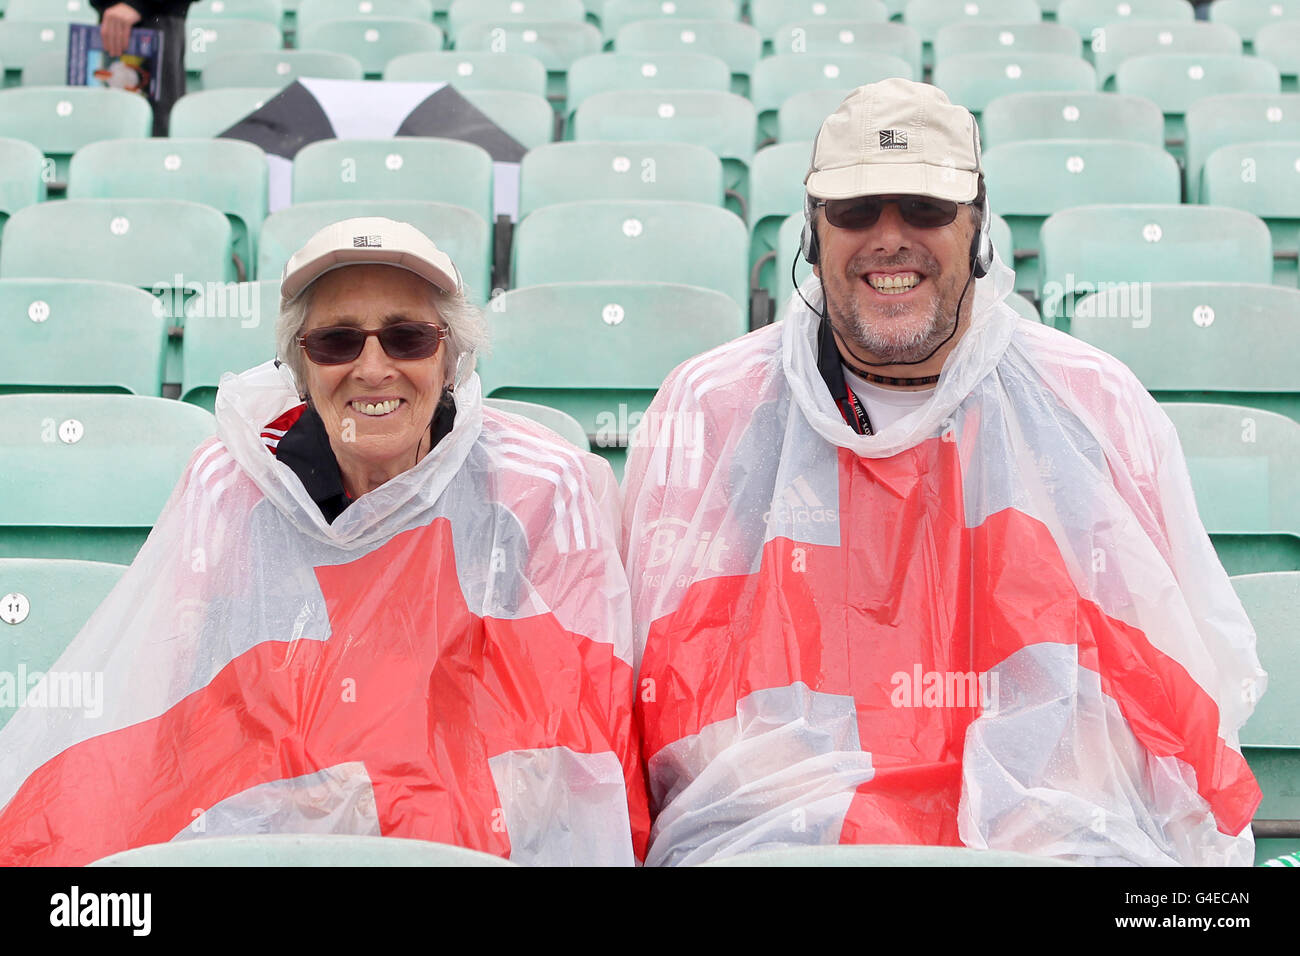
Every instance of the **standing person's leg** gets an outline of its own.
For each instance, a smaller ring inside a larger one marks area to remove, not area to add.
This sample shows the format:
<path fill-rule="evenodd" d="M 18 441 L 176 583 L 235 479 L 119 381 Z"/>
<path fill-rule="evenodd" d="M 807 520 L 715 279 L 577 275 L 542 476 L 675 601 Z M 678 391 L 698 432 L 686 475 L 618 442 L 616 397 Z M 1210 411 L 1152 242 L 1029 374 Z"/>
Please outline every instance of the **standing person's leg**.
<path fill-rule="evenodd" d="M 153 104 L 154 115 L 153 136 L 168 136 L 170 111 L 175 102 L 185 91 L 185 73 L 184 56 L 188 39 L 185 26 L 185 18 L 180 16 L 157 16 L 142 19 L 138 27 L 159 30 L 163 34 L 162 77 L 159 100 Z"/>

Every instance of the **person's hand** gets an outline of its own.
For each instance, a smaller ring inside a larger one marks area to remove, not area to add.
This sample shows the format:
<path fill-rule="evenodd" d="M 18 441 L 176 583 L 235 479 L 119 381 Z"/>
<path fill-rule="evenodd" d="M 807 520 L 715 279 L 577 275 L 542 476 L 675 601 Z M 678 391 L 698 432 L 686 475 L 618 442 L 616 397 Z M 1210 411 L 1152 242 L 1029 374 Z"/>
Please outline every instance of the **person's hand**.
<path fill-rule="evenodd" d="M 111 56 L 120 57 L 127 49 L 131 28 L 142 19 L 140 13 L 125 2 L 119 2 L 105 9 L 101 22 L 101 37 L 104 50 Z"/>

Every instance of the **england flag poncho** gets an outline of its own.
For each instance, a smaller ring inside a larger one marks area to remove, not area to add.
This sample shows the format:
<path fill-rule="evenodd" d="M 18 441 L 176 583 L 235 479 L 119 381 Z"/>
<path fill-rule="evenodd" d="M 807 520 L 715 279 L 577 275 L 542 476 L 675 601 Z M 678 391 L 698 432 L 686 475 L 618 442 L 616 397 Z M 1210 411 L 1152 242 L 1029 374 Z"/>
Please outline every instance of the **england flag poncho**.
<path fill-rule="evenodd" d="M 138 845 L 233 834 L 334 833 L 398 836 L 454 844 L 534 864 L 632 864 L 644 851 L 648 819 L 632 724 L 631 624 L 628 589 L 618 553 L 616 487 L 607 463 L 562 443 L 538 425 L 482 407 L 476 374 L 458 386 L 455 427 L 417 466 L 366 494 L 329 525 L 292 471 L 273 456 L 280 429 L 266 427 L 300 404 L 286 373 L 268 364 L 222 381 L 216 404 L 217 438 L 199 448 L 139 556 L 52 670 L 103 673 L 104 712 L 20 709 L 0 733 L 0 864 L 81 864 Z"/>
<path fill-rule="evenodd" d="M 930 401 L 874 436 L 859 436 L 842 419 L 815 364 L 819 317 L 796 296 L 782 321 L 686 362 L 668 377 L 633 440 L 625 481 L 624 535 L 637 647 L 637 709 L 654 819 L 646 865 L 689 864 L 763 848 L 836 843 L 963 845 L 1097 863 L 1249 865 L 1253 849 L 1249 823 L 1261 793 L 1239 750 L 1238 735 L 1264 685 L 1251 626 L 1198 518 L 1180 444 L 1169 420 L 1122 363 L 1057 331 L 1020 319 L 1005 301 L 1013 276 L 1000 259 L 975 288 L 971 325 L 951 355 Z M 820 283 L 810 278 L 801 291 L 820 310 Z"/>

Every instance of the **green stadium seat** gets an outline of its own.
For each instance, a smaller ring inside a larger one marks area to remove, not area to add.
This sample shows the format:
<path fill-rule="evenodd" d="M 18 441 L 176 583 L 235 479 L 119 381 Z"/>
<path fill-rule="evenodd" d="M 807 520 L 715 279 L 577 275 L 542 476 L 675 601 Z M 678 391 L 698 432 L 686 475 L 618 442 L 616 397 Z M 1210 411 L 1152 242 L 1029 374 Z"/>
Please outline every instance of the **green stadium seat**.
<path fill-rule="evenodd" d="M 516 91 L 472 89 L 461 91 L 463 96 L 526 149 L 531 149 L 555 140 L 556 113 L 548 101 L 541 96 Z"/>
<path fill-rule="evenodd" d="M 9 624 L 0 633 L 0 673 L 14 675 L 48 672 L 127 569 L 124 565 L 89 561 L 32 558 L 0 558 L 0 610 L 0 614 Z M 17 707 L 0 705 L 0 729 L 14 715 Z M 85 699 L 87 689 L 94 695 L 94 688 L 76 688 L 81 700 L 92 709 L 103 700 Z"/>
<path fill-rule="evenodd" d="M 1008 258 L 1003 249 L 1004 261 L 1015 266 L 1017 290 L 1038 290 L 1039 232 L 1046 217 L 1065 208 L 1101 203 L 1179 202 L 1181 190 L 1180 172 L 1176 161 L 1162 149 L 1148 144 L 1115 140 L 1029 140 L 991 148 L 982 154 L 986 186 L 991 206 L 1011 227 L 1015 259 Z"/>
<path fill-rule="evenodd" d="M 1261 666 L 1268 672 L 1268 686 L 1240 735 L 1243 752 L 1263 792 L 1263 799 L 1254 820 L 1290 820 L 1293 826 L 1300 826 L 1300 792 L 1295 785 L 1300 779 L 1300 655 L 1295 623 L 1300 614 L 1300 572 L 1274 572 L 1235 576 L 1231 581 L 1254 627 Z M 1300 835 L 1287 838 L 1264 838 L 1256 837 L 1256 865 L 1283 854 L 1300 852 Z"/>
<path fill-rule="evenodd" d="M 117 391 L 160 397 L 167 318 L 156 299 L 146 291 L 114 282 L 80 280 L 4 279 L 0 281 L 0 336 L 7 345 L 0 353 L 0 393 L 59 391 Z"/>
<path fill-rule="evenodd" d="M 221 376 L 226 372 L 239 373 L 276 358 L 276 347 L 274 333 L 280 302 L 278 278 L 261 281 L 231 284 L 188 300 L 181 360 L 180 399 L 212 412 Z"/>
<path fill-rule="evenodd" d="M 332 223 L 359 216 L 381 216 L 410 223 L 430 237 L 440 249 L 448 254 L 461 272 L 469 300 L 481 305 L 490 293 L 491 231 L 487 222 L 478 214 L 462 206 L 428 201 L 384 200 L 338 200 L 297 204 L 271 214 L 264 223 L 260 239 L 257 278 L 261 280 L 280 280 L 286 262 L 316 231 Z"/>
<path fill-rule="evenodd" d="M 777 849 L 761 849 L 710 861 L 702 865 L 712 867 L 1040 867 L 1058 867 L 1075 865 L 1063 860 L 1006 851 L 978 850 L 960 847 L 872 845 L 826 845 Z"/>
<path fill-rule="evenodd" d="M 475 212 L 486 222 L 495 222 L 493 202 L 493 165 L 490 153 L 476 145 L 458 140 L 407 136 L 382 139 L 327 139 L 308 144 L 297 153 L 293 161 L 292 203 L 332 200 L 417 200 L 459 204 Z"/>
<path fill-rule="evenodd" d="M 144 541 L 198 445 L 215 433 L 215 420 L 207 411 L 169 399 L 133 395 L 49 393 L 0 396 L 0 485 L 0 553 L 8 557 L 68 558 L 129 564 Z"/>
<path fill-rule="evenodd" d="M 29 141 L 44 152 L 56 164 L 51 182 L 67 184 L 69 158 L 82 146 L 97 140 L 122 137 L 148 137 L 152 129 L 152 111 L 147 100 L 136 94 L 113 89 L 80 87 L 25 87 L 0 91 L 0 136 Z"/>
<path fill-rule="evenodd" d="M 530 55 L 519 53 L 491 53 L 456 50 L 405 54 L 392 59 L 384 69 L 384 80 L 414 82 L 448 82 L 460 91 L 475 89 L 518 91 L 542 97 L 546 96 L 547 72 L 541 61 Z"/>
<path fill-rule="evenodd" d="M 995 213 L 991 213 L 990 230 L 990 239 L 995 250 L 1005 263 L 1009 265 L 1013 262 L 1014 243 L 1010 226 L 1003 217 Z"/>
<path fill-rule="evenodd" d="M 3 242 L 3 227 L 9 216 L 20 209 L 44 201 L 46 197 L 46 186 L 44 178 L 46 159 L 43 153 L 29 142 L 19 139 L 1 138 L 0 143 L 0 242 Z"/>
<path fill-rule="evenodd" d="M 216 137 L 262 106 L 281 91 L 279 87 L 237 87 L 196 92 L 184 95 L 174 104 L 169 123 L 170 135 L 177 138 L 191 138 Z"/>
<path fill-rule="evenodd" d="M 532 56 L 541 61 L 548 71 L 547 96 L 561 100 L 565 93 L 565 75 L 572 64 L 583 57 L 601 52 L 603 41 L 599 29 L 587 22 L 553 20 L 493 21 L 476 20 L 469 23 L 459 31 L 455 41 L 457 50 L 499 53 L 520 53 Z"/>
<path fill-rule="evenodd" d="M 551 205 L 532 212 L 516 229 L 513 247 L 514 288 L 544 283 L 596 281 L 606 279 L 625 281 L 660 281 L 696 285 L 726 293 L 742 308 L 748 308 L 747 260 L 749 239 L 744 224 L 729 211 L 705 204 L 657 200 L 595 200 Z"/>
<path fill-rule="evenodd" d="M 18 20 L 7 18 L 0 21 L 0 64 L 4 69 L 4 87 L 19 86 L 23 72 L 29 62 L 38 55 L 55 51 L 62 52 L 66 58 L 69 21 L 45 18 L 37 20 Z"/>
<path fill-rule="evenodd" d="M 299 29 L 300 48 L 344 53 L 353 56 L 361 63 L 367 78 L 379 78 L 388 62 L 400 55 L 414 52 L 437 51 L 443 49 L 444 37 L 442 30 L 431 22 L 404 18 L 372 16 L 322 21 Z"/>
<path fill-rule="evenodd" d="M 672 53 L 644 54 L 609 52 L 584 57 L 573 63 L 568 73 L 567 111 L 571 114 L 584 102 L 595 94 L 617 90 L 709 90 L 725 92 L 730 89 L 731 75 L 726 63 L 716 56 L 702 53 Z"/>
<path fill-rule="evenodd" d="M 586 99 L 575 114 L 575 140 L 628 141 L 638 140 L 687 142 L 707 147 L 723 161 L 726 189 L 737 195 L 740 214 L 744 217 L 743 203 L 748 191 L 748 167 L 753 158 L 756 133 L 756 114 L 752 103 L 732 93 L 700 90 L 671 91 L 629 90 L 600 93 Z"/>
<path fill-rule="evenodd" d="M 933 83 L 944 90 L 952 102 L 965 106 L 979 117 L 985 107 L 996 98 L 1013 93 L 1042 91 L 1093 92 L 1097 87 L 1095 70 L 1083 58 L 1044 53 L 1009 53 L 954 54 L 936 63 L 933 73 Z"/>
<path fill-rule="evenodd" d="M 214 208 L 194 202 L 168 199 L 71 199 L 26 207 L 10 218 L 0 256 L 0 277 L 78 278 L 120 282 L 162 294 L 175 288 L 178 275 L 184 284 L 232 281 L 236 274 L 230 253 L 232 232 L 228 219 Z"/>
<path fill-rule="evenodd" d="M 947 0 L 908 0 L 904 8 L 903 21 L 917 30 L 925 43 L 933 43 L 940 29 L 946 25 L 979 21 L 988 21 L 1000 24 L 1033 24 L 1041 21 L 1041 11 L 1035 0 Z"/>
<path fill-rule="evenodd" d="M 510 22 L 525 21 L 566 20 L 576 22 L 585 22 L 585 8 L 582 0 L 454 0 L 448 8 L 448 32 L 454 43 L 463 28 L 473 21 L 489 21 L 496 25 Z"/>
<path fill-rule="evenodd" d="M 515 866 L 506 859 L 469 849 L 418 840 L 375 836 L 262 834 L 255 836 L 206 837 L 191 840 L 177 839 L 167 843 L 140 847 L 104 858 L 89 865 L 99 867 L 441 867 Z"/>
<path fill-rule="evenodd" d="M 188 15 L 205 19 L 231 18 L 250 20 L 259 20 L 279 26 L 283 18 L 284 10 L 283 0 L 200 0 L 189 7 Z"/>
<path fill-rule="evenodd" d="M 543 425 L 574 446 L 584 451 L 591 451 L 590 440 L 581 424 L 569 414 L 548 406 L 532 402 L 493 398 L 484 398 L 483 402 L 485 407 L 522 417 Z"/>
<path fill-rule="evenodd" d="M 1114 78 L 1121 64 L 1130 57 L 1160 53 L 1237 54 L 1242 52 L 1241 38 L 1232 29 L 1223 25 L 1191 20 L 1156 19 L 1113 22 L 1101 28 L 1094 34 L 1091 45 L 1098 81 L 1098 89 L 1113 90 Z"/>
<path fill-rule="evenodd" d="M 1216 0 L 1209 7 L 1208 16 L 1210 21 L 1224 24 L 1237 32 L 1248 45 L 1252 42 L 1263 27 L 1284 22 L 1300 22 L 1300 4 L 1295 0 Z"/>
<path fill-rule="evenodd" d="M 240 52 L 279 51 L 284 43 L 278 25 L 258 20 L 232 19 L 205 19 L 191 15 L 186 20 L 186 31 L 189 38 L 185 52 L 185 65 L 188 79 L 186 91 L 196 91 L 202 88 L 201 74 L 209 61 L 226 54 Z"/>
<path fill-rule="evenodd" d="M 888 6 L 880 0 L 750 0 L 750 19 L 765 41 L 773 41 L 781 28 L 787 24 L 819 19 L 832 20 L 853 20 L 863 23 L 888 21 L 891 12 Z M 898 5 L 901 11 L 901 0 Z"/>
<path fill-rule="evenodd" d="M 1268 228 L 1259 218 L 1240 210 L 1208 206 L 1131 204 L 1076 207 L 1055 213 L 1044 222 L 1040 232 L 1042 314 L 1047 322 L 1068 316 L 1069 302 L 1083 283 L 1116 282 L 1124 283 L 1210 281 L 1269 284 L 1272 271 L 1272 251 Z"/>
<path fill-rule="evenodd" d="M 661 0 L 605 0 L 600 17 L 602 31 L 607 38 L 614 38 L 625 25 L 644 20 L 677 19 L 739 21 L 739 3 L 735 0 L 676 0 L 667 4 Z"/>
<path fill-rule="evenodd" d="M 427 0 L 300 0 L 295 16 L 298 37 L 302 37 L 303 31 L 333 20 L 376 17 L 409 19 L 430 23 L 434 22 L 434 6 Z M 297 45 L 301 49 L 310 49 L 307 45 L 301 42 Z"/>
<path fill-rule="evenodd" d="M 1081 52 L 1080 40 L 1073 30 L 1056 23 L 1005 23 L 978 21 L 954 23 L 939 27 L 932 47 L 936 63 L 954 55 L 973 53 L 1037 53 L 1079 58 Z"/>
<path fill-rule="evenodd" d="M 45 50 L 34 54 L 29 58 L 22 72 L 22 86 L 67 86 L 67 50 Z"/>
<path fill-rule="evenodd" d="M 1193 6 L 1186 0 L 1061 0 L 1056 11 L 1056 19 L 1058 23 L 1075 31 L 1085 43 L 1091 42 L 1099 30 L 1112 23 L 1139 20 L 1158 20 L 1189 23 L 1195 19 Z"/>
<path fill-rule="evenodd" d="M 744 307 L 717 291 L 659 281 L 631 281 L 560 282 L 514 289 L 495 299 L 487 312 L 494 339 L 492 355 L 478 364 L 485 396 L 538 402 L 564 411 L 577 420 L 591 440 L 591 449 L 611 460 L 619 471 L 628 437 L 668 373 L 683 361 L 748 331 Z M 546 213 L 545 209 L 524 222 L 521 230 Z M 659 277 L 669 278 L 675 269 L 663 268 Z M 566 342 L 566 348 L 554 349 L 557 339 Z M 682 435 L 682 441 L 698 440 L 696 435 Z M 615 275 L 620 270 L 608 268 L 603 276 Z M 539 353 L 549 356 L 546 362 L 537 361 Z"/>
<path fill-rule="evenodd" d="M 1228 574 L 1300 570 L 1300 496 L 1295 495 L 1295 476 L 1300 465 L 1300 423 L 1281 415 L 1244 406 L 1194 403 L 1171 403 L 1162 406 L 1176 427 L 1191 479 L 1199 516 Z"/>
<path fill-rule="evenodd" d="M 783 269 L 788 274 L 789 260 L 795 255 L 794 247 L 784 248 L 777 244 L 780 227 L 787 217 L 803 210 L 806 195 L 804 181 L 809 165 L 812 145 L 810 141 L 773 144 L 756 152 L 751 168 L 749 216 L 750 226 L 750 285 L 752 289 L 765 288 L 775 301 L 777 296 L 777 276 Z"/>
<path fill-rule="evenodd" d="M 157 199 L 185 199 L 211 206 L 228 216 L 232 229 L 233 250 L 246 275 L 251 273 L 256 261 L 256 237 L 268 212 L 268 168 L 263 150 L 252 144 L 236 140 L 206 139 L 152 138 L 107 140 L 83 146 L 74 156 L 70 168 L 69 198 L 101 199 L 120 198 Z"/>
<path fill-rule="evenodd" d="M 711 150 L 695 144 L 675 142 L 603 142 L 585 141 L 548 144 L 529 151 L 521 163 L 519 213 L 521 219 L 536 209 L 557 203 L 599 199 L 678 200 L 722 206 L 724 201 L 723 171 L 721 162 Z"/>
<path fill-rule="evenodd" d="M 748 94 L 750 77 L 762 54 L 763 42 L 757 30 L 750 25 L 732 20 L 659 19 L 635 21 L 621 28 L 615 36 L 614 49 L 622 53 L 651 54 L 690 52 L 714 55 L 726 62 L 732 75 L 731 91 L 743 95 Z"/>
<path fill-rule="evenodd" d="M 792 281 L 792 272 L 795 283 L 802 284 L 811 273 L 811 267 L 797 251 L 800 247 L 801 237 L 804 221 L 804 215 L 801 211 L 787 217 L 779 228 L 777 243 L 776 293 L 774 303 L 776 320 L 782 319 L 791 298 L 795 291 L 795 285 Z M 794 263 L 793 269 L 788 266 L 792 259 Z"/>
<path fill-rule="evenodd" d="M 1268 285 L 1193 282 L 1185 283 L 1152 283 L 1106 288 L 1086 296 L 1075 303 L 1069 332 L 1113 355 L 1128 365 L 1147 389 L 1161 402 L 1210 402 L 1248 406 L 1288 416 L 1300 423 L 1300 366 L 1293 359 L 1300 347 L 1300 291 Z"/>
<path fill-rule="evenodd" d="M 910 64 L 901 58 L 887 54 L 848 53 L 835 55 L 815 54 L 777 54 L 760 60 L 751 78 L 750 98 L 758 112 L 759 134 L 764 140 L 778 138 L 777 114 L 783 104 L 793 95 L 812 90 L 849 90 L 890 77 L 916 78 Z"/>
<path fill-rule="evenodd" d="M 63 19 L 71 23 L 93 24 L 98 22 L 99 16 L 88 0 L 9 0 L 4 13 L 7 20 L 31 20 L 47 18 L 56 19 Z"/>
<path fill-rule="evenodd" d="M 1300 139 L 1289 142 L 1263 142 L 1236 144 L 1219 148 L 1208 158 L 1203 170 L 1200 195 L 1206 204 L 1242 209 L 1261 217 L 1269 227 L 1273 240 L 1274 260 L 1273 283 L 1293 288 L 1297 286 L 1297 260 L 1300 256 Z"/>
<path fill-rule="evenodd" d="M 364 72 L 360 62 L 354 57 L 345 54 L 322 51 L 298 50 L 278 50 L 227 54 L 211 59 L 202 71 L 202 85 L 205 90 L 224 89 L 238 87 L 254 87 L 269 88 L 290 83 L 301 77 L 349 80 L 360 80 L 364 78 Z"/>
<path fill-rule="evenodd" d="M 1115 93 L 1087 92 L 1033 92 L 1005 94 L 989 102 L 981 114 L 981 144 L 985 149 L 1013 142 L 1036 139 L 1119 139 L 1162 147 L 1164 140 L 1164 121 L 1161 109 L 1149 100 Z"/>
<path fill-rule="evenodd" d="M 1185 162 L 1188 203 L 1199 201 L 1203 167 L 1210 154 L 1221 147 L 1235 143 L 1287 140 L 1300 141 L 1300 93 L 1282 93 L 1277 95 L 1235 94 L 1207 97 L 1193 103 L 1185 115 L 1186 139 Z"/>
<path fill-rule="evenodd" d="M 1272 63 L 1277 67 L 1281 76 L 1281 87 L 1284 92 L 1295 92 L 1300 86 L 1297 79 L 1300 72 L 1300 21 L 1286 21 L 1278 23 L 1272 23 L 1261 28 L 1256 35 L 1253 46 L 1255 55 Z"/>
<path fill-rule="evenodd" d="M 772 41 L 774 54 L 790 53 L 835 56 L 848 53 L 875 54 L 886 54 L 899 57 L 911 66 L 914 78 L 922 77 L 922 41 L 919 33 L 910 25 L 890 22 L 865 24 L 856 20 L 806 20 L 781 26 Z"/>
<path fill-rule="evenodd" d="M 787 98 L 777 111 L 777 143 L 806 142 L 811 143 L 816 137 L 825 119 L 835 111 L 852 90 L 848 87 L 838 89 L 832 88 L 802 91 Z"/>
<path fill-rule="evenodd" d="M 1021 316 L 1030 321 L 1041 323 L 1042 319 L 1033 303 L 1018 293 L 1013 292 L 1007 295 L 1006 302 Z"/>
<path fill-rule="evenodd" d="M 1206 96 L 1237 93 L 1267 94 L 1280 92 L 1280 77 L 1276 67 L 1267 61 L 1238 54 L 1159 53 L 1130 57 L 1120 65 L 1115 77 L 1116 92 L 1144 97 L 1156 103 L 1164 112 L 1166 144 L 1180 149 L 1170 151 L 1178 156 L 1185 141 L 1184 115 L 1193 102 Z"/>

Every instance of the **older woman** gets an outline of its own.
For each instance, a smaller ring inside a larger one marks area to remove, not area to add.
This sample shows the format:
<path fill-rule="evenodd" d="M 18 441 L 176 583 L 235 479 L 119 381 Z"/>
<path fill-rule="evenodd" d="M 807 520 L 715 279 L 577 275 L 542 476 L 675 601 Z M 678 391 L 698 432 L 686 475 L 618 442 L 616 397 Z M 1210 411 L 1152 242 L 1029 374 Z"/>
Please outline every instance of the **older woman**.
<path fill-rule="evenodd" d="M 608 464 L 561 442 L 542 427 L 483 407 L 472 357 L 485 338 L 481 314 L 466 303 L 456 267 L 431 241 L 408 224 L 369 218 L 336 223 L 314 236 L 286 266 L 277 336 L 281 360 L 223 379 L 217 399 L 218 438 L 200 448 L 137 560 L 54 669 L 104 673 L 103 716 L 25 709 L 0 732 L 0 863 L 78 864 L 132 846 L 224 834 L 326 832 L 411 837 L 465 846 L 532 863 L 630 864 L 643 850 L 648 823 L 631 726 L 630 611 L 614 531 L 615 485 Z"/>

